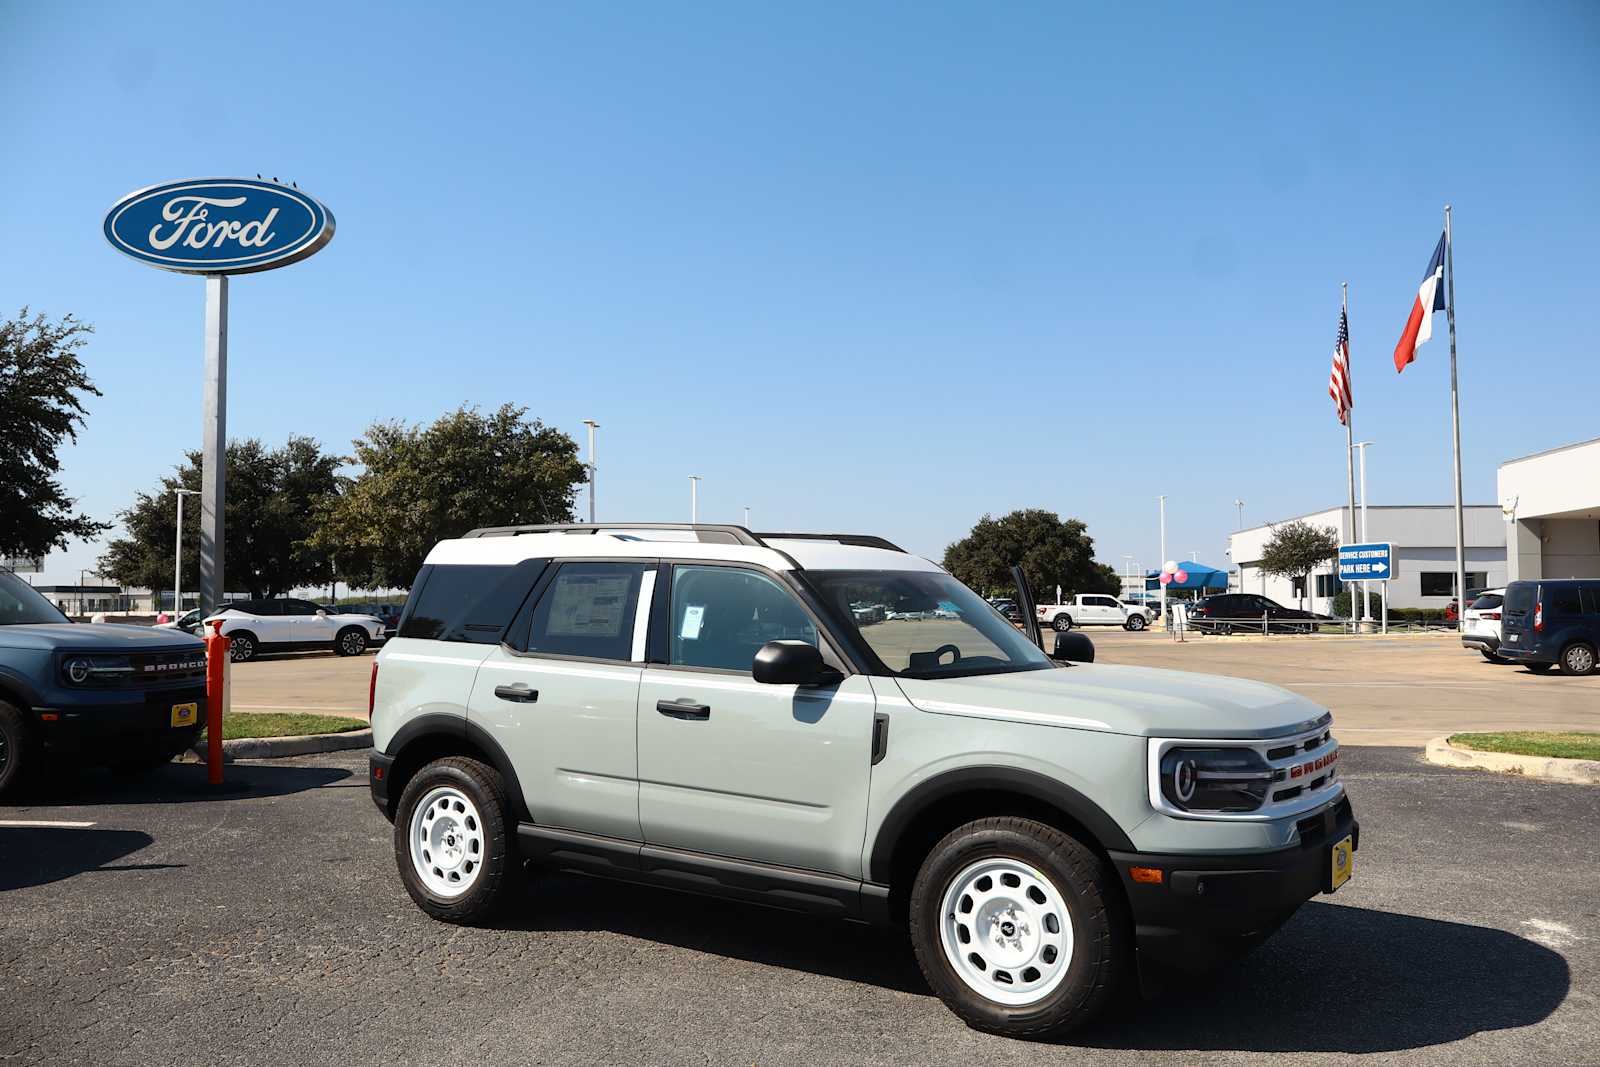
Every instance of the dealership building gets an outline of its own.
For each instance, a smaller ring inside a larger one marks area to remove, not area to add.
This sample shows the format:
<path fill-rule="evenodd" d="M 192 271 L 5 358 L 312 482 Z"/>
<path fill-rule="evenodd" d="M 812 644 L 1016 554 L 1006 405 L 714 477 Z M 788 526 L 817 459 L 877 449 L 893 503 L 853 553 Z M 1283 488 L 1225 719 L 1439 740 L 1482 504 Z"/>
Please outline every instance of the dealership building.
<path fill-rule="evenodd" d="M 1507 572 L 1511 579 L 1600 577 L 1600 437 L 1508 461 L 1498 468 L 1498 492 L 1508 535 Z"/>
<path fill-rule="evenodd" d="M 1368 506 L 1366 535 L 1357 538 L 1350 529 L 1349 507 L 1336 507 L 1296 517 L 1310 525 L 1334 528 L 1342 542 L 1392 542 L 1394 574 L 1388 583 L 1390 608 L 1446 608 L 1453 596 L 1456 564 L 1455 512 L 1452 505 L 1430 506 Z M 1230 536 L 1230 559 L 1240 572 L 1239 587 L 1243 592 L 1258 593 L 1286 606 L 1299 606 L 1302 591 L 1307 609 L 1332 615 L 1332 600 L 1342 588 L 1337 579 L 1333 559 L 1312 571 L 1304 587 L 1296 580 L 1266 575 L 1259 566 L 1264 547 L 1273 535 L 1273 524 L 1238 531 Z M 1502 585 L 1507 581 L 1507 523 L 1498 505 L 1464 506 L 1466 583 L 1469 590 Z M 1372 582 L 1373 612 L 1377 613 L 1382 583 Z"/>

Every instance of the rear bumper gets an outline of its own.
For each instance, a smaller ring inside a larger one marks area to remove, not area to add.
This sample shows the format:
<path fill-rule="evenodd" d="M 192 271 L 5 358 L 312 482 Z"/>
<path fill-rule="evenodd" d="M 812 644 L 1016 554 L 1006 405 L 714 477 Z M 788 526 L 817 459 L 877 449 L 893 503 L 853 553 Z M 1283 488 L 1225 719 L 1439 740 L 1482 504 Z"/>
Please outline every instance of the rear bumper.
<path fill-rule="evenodd" d="M 1359 849 L 1359 825 L 1345 796 L 1320 813 L 1301 820 L 1302 842 L 1289 848 L 1253 854 L 1197 855 L 1111 852 L 1110 856 L 1126 891 L 1135 924 L 1135 937 L 1141 970 L 1153 965 L 1185 971 L 1201 971 L 1241 955 L 1263 942 L 1309 898 L 1332 889 L 1331 847 L 1348 835 Z M 1161 885 L 1133 881 L 1131 867 L 1156 868 L 1163 872 Z"/>
<path fill-rule="evenodd" d="M 1540 645 L 1535 645 L 1527 647 L 1502 642 L 1498 647 L 1497 652 L 1501 657 L 1518 662 L 1553 663 L 1557 662 L 1557 655 L 1552 651 L 1548 651 Z"/>
<path fill-rule="evenodd" d="M 369 752 L 369 787 L 373 802 L 384 816 L 392 820 L 390 805 L 389 783 L 395 758 L 375 749 Z"/>
<path fill-rule="evenodd" d="M 1461 643 L 1465 647 L 1485 650 L 1492 653 L 1497 652 L 1500 646 L 1500 639 L 1491 635 L 1466 633 L 1461 636 Z"/>

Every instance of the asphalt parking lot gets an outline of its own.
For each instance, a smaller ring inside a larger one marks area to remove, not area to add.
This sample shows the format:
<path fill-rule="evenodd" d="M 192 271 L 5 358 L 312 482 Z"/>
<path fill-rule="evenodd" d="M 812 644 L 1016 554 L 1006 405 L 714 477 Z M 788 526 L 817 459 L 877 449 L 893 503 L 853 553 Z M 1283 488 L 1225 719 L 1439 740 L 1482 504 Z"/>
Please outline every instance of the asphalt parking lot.
<path fill-rule="evenodd" d="M 1600 790 L 1430 767 L 1408 749 L 1372 747 L 1349 752 L 1345 776 L 1365 830 L 1355 879 L 1336 895 L 1311 902 L 1258 952 L 1215 976 L 1049 1046 L 1023 1043 L 967 1031 L 925 988 L 904 939 L 889 933 L 700 898 L 563 877 L 536 880 L 523 907 L 491 928 L 458 928 L 431 922 L 408 901 L 395 872 L 389 827 L 369 803 L 360 752 L 232 766 L 249 792 L 218 797 L 198 791 L 204 768 L 176 764 L 135 784 L 93 772 L 59 780 L 30 806 L 0 810 L 0 821 L 59 821 L 60 826 L 0 826 L 0 968 L 0 1061 L 24 1063 L 390 1064 L 667 1063 L 1335 1063 L 1576 1063 L 1600 1060 L 1600 898 L 1593 892 L 1600 848 Z"/>

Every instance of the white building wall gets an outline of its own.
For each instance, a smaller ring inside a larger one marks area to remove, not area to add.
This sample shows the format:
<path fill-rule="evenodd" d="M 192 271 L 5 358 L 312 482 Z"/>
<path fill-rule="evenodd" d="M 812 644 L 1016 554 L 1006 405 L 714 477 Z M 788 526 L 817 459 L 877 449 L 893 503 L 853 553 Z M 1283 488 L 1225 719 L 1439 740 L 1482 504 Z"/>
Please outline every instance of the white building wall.
<path fill-rule="evenodd" d="M 1508 575 L 1513 579 L 1600 577 L 1600 439 L 1595 439 L 1502 463 L 1498 471 L 1498 492 L 1503 512 L 1512 518 Z"/>
<path fill-rule="evenodd" d="M 1455 562 L 1455 527 L 1453 506 L 1368 507 L 1368 529 L 1361 541 L 1394 543 L 1396 571 L 1388 584 L 1390 608 L 1445 608 L 1450 596 L 1422 594 L 1423 572 L 1454 572 Z M 1507 581 L 1506 525 L 1497 506 L 1475 505 L 1463 509 L 1469 587 L 1479 583 L 1470 574 L 1483 573 L 1482 585 L 1497 586 Z M 1287 606 L 1301 606 L 1290 579 L 1268 577 L 1258 567 L 1263 548 L 1272 535 L 1271 525 L 1244 530 L 1230 536 L 1230 557 L 1243 573 L 1242 590 L 1261 594 Z M 1332 560 L 1309 577 L 1304 604 L 1310 610 L 1331 614 L 1333 596 L 1316 596 L 1319 575 L 1333 575 L 1336 570 Z M 1347 508 L 1334 508 L 1299 517 L 1304 521 L 1340 531 L 1342 540 L 1349 544 Z M 1381 587 L 1372 583 L 1373 609 L 1376 614 Z"/>

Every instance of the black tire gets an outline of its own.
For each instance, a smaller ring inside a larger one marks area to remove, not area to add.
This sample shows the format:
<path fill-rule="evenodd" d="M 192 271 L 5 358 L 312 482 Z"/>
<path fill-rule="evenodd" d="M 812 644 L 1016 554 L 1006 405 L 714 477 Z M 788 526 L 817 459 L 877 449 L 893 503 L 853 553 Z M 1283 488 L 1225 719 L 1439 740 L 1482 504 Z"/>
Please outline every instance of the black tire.
<path fill-rule="evenodd" d="M 998 817 L 974 821 L 954 830 L 934 846 L 922 864 L 911 890 L 909 921 L 912 944 L 924 976 L 949 1009 L 974 1029 L 1019 1038 L 1051 1038 L 1090 1021 L 1106 1008 L 1129 979 L 1132 958 L 1129 926 L 1112 867 L 1084 844 L 1049 825 L 1021 817 Z M 957 974 L 946 955 L 941 940 L 943 897 L 951 884 L 977 861 L 999 857 L 1019 860 L 1047 876 L 1060 897 L 1071 924 L 1073 948 L 1064 979 L 1039 1001 L 1012 1007 L 982 995 Z"/>
<path fill-rule="evenodd" d="M 1141 612 L 1141 614 L 1130 615 L 1125 622 L 1125 629 L 1129 631 L 1143 631 L 1146 627 L 1147 621 Z"/>
<path fill-rule="evenodd" d="M 334 651 L 341 656 L 357 656 L 363 654 L 367 649 L 369 637 L 366 631 L 359 627 L 351 626 L 341 630 L 335 638 Z"/>
<path fill-rule="evenodd" d="M 502 777 L 493 767 L 468 757 L 445 757 L 425 765 L 409 780 L 398 803 L 394 823 L 394 845 L 397 863 L 405 888 L 419 908 L 435 919 L 469 926 L 489 919 L 513 896 L 522 866 L 511 835 L 514 824 Z M 457 789 L 471 799 L 481 817 L 484 842 L 481 867 L 471 887 L 458 897 L 444 897 L 426 887 L 412 860 L 410 834 L 416 807 L 427 794 L 441 785 Z"/>
<path fill-rule="evenodd" d="M 1584 676 L 1594 673 L 1596 666 L 1596 649 L 1586 642 L 1578 641 L 1568 645 L 1561 653 L 1561 667 L 1563 673 L 1578 676 Z"/>
<path fill-rule="evenodd" d="M 39 750 L 34 732 L 23 711 L 8 702 L 0 701 L 0 798 L 14 796 L 35 768 Z"/>
<path fill-rule="evenodd" d="M 245 662 L 255 658 L 259 650 L 259 642 L 255 635 L 248 631 L 240 630 L 226 635 L 230 638 L 229 655 L 232 662 Z"/>
<path fill-rule="evenodd" d="M 1497 664 L 1507 662 L 1495 653 L 1481 647 L 1479 650 L 1484 659 L 1489 662 Z"/>
<path fill-rule="evenodd" d="M 1556 665 L 1552 663 L 1527 663 L 1525 665 L 1529 671 L 1538 674 L 1546 674 Z"/>
<path fill-rule="evenodd" d="M 1052 629 L 1057 632 L 1069 632 L 1073 627 L 1073 621 L 1070 615 L 1065 613 L 1061 613 L 1056 615 L 1052 621 Z"/>

